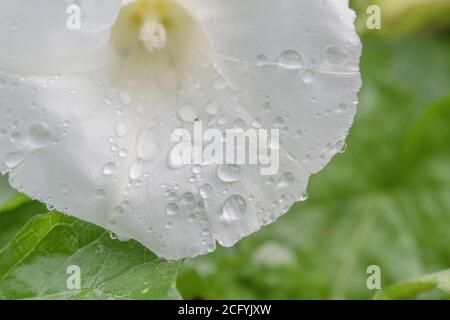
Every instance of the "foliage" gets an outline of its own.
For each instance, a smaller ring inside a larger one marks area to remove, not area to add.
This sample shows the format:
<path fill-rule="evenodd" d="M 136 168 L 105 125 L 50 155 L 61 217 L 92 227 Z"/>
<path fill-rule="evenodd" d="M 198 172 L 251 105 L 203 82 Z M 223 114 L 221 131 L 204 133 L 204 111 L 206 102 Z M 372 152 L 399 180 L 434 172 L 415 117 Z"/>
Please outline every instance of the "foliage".
<path fill-rule="evenodd" d="M 306 299 L 355 298 L 400 299 L 449 298 L 450 234 L 450 59 L 450 40 L 447 34 L 400 38 L 394 37 L 420 30 L 430 30 L 448 23 L 449 2 L 441 0 L 416 0 L 417 6 L 411 6 L 408 0 L 393 1 L 376 0 L 369 3 L 382 6 L 383 28 L 378 37 L 365 37 L 363 58 L 361 66 L 364 84 L 360 97 L 359 110 L 349 137 L 347 151 L 337 157 L 320 173 L 311 178 L 309 201 L 295 206 L 277 222 L 228 249 L 220 248 L 214 253 L 185 262 L 176 285 L 184 298 L 223 298 Z M 181 263 L 170 263 L 160 259 L 136 242 L 113 240 L 108 232 L 96 226 L 48 210 L 41 204 L 11 191 L 0 177 L 0 299 L 164 299 L 181 298 L 175 288 L 175 282 Z M 366 287 L 368 265 L 377 265 L 381 268 L 382 289 L 376 293 Z M 81 266 L 81 290 L 69 290 L 66 285 L 67 269 L 71 265 Z M 360 14 L 358 24 L 365 35 L 364 14 L 368 1 L 352 1 Z"/>

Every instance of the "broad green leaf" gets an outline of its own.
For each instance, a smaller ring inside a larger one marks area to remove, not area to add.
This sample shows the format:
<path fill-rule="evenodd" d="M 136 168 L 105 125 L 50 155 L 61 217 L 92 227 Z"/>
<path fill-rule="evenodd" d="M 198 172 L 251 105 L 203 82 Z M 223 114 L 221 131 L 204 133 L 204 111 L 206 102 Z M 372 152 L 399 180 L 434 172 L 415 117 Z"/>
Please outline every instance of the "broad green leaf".
<path fill-rule="evenodd" d="M 19 194 L 12 198 L 0 211 L 0 249 L 9 242 L 20 229 L 27 223 L 29 219 L 36 215 L 48 212 L 46 206 L 36 201 L 31 201 L 26 197 Z"/>
<path fill-rule="evenodd" d="M 0 299 L 160 299 L 179 298 L 174 288 L 175 280 L 180 263 L 172 263 L 161 260 L 135 241 L 121 241 L 112 239 L 110 234 L 97 226 L 57 213 L 48 213 L 32 218 L 0 253 Z M 70 266 L 78 266 L 80 271 L 81 286 L 80 290 L 73 286 Z"/>
<path fill-rule="evenodd" d="M 15 210 L 29 202 L 31 202 L 31 200 L 26 196 L 25 195 L 16 193 L 17 194 L 15 194 L 8 199 L 10 200 L 5 201 L 3 205 L 0 209 L 0 214 L 6 212 L 12 211 Z"/>
<path fill-rule="evenodd" d="M 434 289 L 438 289 L 450 295 L 450 269 L 424 276 L 423 276 L 410 280 L 398 283 L 390 286 L 380 291 L 376 294 L 375 299 L 391 300 L 398 299 L 410 299 L 415 297 L 421 293 L 430 291 Z"/>
<path fill-rule="evenodd" d="M 391 284 L 446 269 L 450 266 L 450 148 L 450 42 L 448 36 L 434 37 L 420 37 L 399 41 L 372 39 L 365 39 L 362 64 L 363 84 L 358 113 L 347 143 L 348 147 L 345 153 L 336 157 L 322 172 L 312 177 L 309 190 L 310 198 L 304 203 L 299 203 L 278 221 L 239 243 L 231 249 L 220 249 L 210 255 L 194 259 L 185 264 L 179 279 L 178 286 L 184 298 L 342 299 L 352 298 L 369 299 L 376 293 L 367 288 L 367 267 L 374 264 L 380 266 L 382 289 Z"/>

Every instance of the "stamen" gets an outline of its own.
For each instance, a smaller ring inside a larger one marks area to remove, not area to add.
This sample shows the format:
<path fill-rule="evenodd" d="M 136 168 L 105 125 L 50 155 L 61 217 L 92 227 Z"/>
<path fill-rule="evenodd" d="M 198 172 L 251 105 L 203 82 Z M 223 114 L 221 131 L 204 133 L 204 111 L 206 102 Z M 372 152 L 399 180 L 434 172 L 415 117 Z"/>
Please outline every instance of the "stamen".
<path fill-rule="evenodd" d="M 165 48 L 167 43 L 167 34 L 164 25 L 158 21 L 154 20 L 148 20 L 142 25 L 139 31 L 139 38 L 143 43 L 146 49 L 151 53 Z"/>

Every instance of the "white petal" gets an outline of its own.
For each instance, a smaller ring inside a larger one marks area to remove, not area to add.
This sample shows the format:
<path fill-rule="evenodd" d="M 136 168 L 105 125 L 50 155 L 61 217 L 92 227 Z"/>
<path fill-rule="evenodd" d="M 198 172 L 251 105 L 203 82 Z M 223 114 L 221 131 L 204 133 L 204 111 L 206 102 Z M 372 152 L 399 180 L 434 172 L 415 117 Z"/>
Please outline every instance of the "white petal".
<path fill-rule="evenodd" d="M 25 76 L 8 72 L 0 76 L 0 114 L 6 116 L 0 118 L 0 172 L 9 172 L 11 184 L 17 189 L 65 212 L 108 228 L 123 238 L 135 238 L 162 257 L 176 259 L 198 255 L 214 250 L 216 241 L 225 246 L 229 246 L 280 216 L 296 201 L 304 197 L 309 176 L 323 167 L 342 147 L 354 115 L 356 96 L 360 83 L 358 68 L 360 45 L 353 26 L 353 13 L 348 9 L 347 1 L 294 1 L 190 0 L 183 3 L 200 22 L 208 36 L 213 52 L 213 65 L 205 65 L 190 76 L 177 91 L 162 85 L 160 78 L 146 84 L 145 91 L 121 91 L 107 70 L 79 74 L 63 75 L 56 79 L 48 76 Z M 193 132 L 193 120 L 201 120 L 203 124 L 222 130 L 237 126 L 244 129 L 256 126 L 281 128 L 280 171 L 272 176 L 262 176 L 259 166 L 176 165 L 171 157 L 174 144 L 170 138 L 176 128 L 185 128 Z M 158 69 L 157 75 L 166 74 Z"/>
<path fill-rule="evenodd" d="M 37 3 L 27 0 L 1 0 L 0 5 L 1 18 L 0 23 L 0 59 L 14 59 L 54 57 L 60 55 L 71 57 L 95 50 L 103 46 L 109 38 L 110 28 L 114 22 L 121 5 L 121 0 L 82 0 L 78 1 L 68 0 L 41 0 Z M 69 29 L 67 25 L 74 13 L 69 7 L 75 3 L 79 6 L 80 14 L 80 29 Z"/>
<path fill-rule="evenodd" d="M 264 0 L 251 0 L 247 1 L 235 0 L 224 1 L 218 0 L 189 0 L 185 4 L 201 22 L 208 36 L 214 51 L 214 65 L 241 98 L 247 112 L 255 119 L 261 119 L 262 126 L 268 128 L 282 118 L 284 123 L 280 127 L 289 130 L 282 139 L 285 150 L 298 160 L 307 171 L 313 173 L 321 169 L 342 146 L 356 111 L 357 93 L 361 85 L 359 70 L 359 60 L 361 53 L 361 44 L 354 27 L 355 13 L 349 9 L 347 0 L 319 1 L 309 1 L 287 0 L 280 1 Z"/>

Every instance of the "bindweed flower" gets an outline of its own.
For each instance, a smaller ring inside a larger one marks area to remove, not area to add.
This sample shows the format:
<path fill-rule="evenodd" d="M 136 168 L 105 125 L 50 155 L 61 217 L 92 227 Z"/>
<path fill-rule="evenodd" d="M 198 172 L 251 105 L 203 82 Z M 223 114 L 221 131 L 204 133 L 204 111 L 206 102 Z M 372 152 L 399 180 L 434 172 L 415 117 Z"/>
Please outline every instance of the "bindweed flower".
<path fill-rule="evenodd" d="M 122 2 L 111 0 L 38 0 L 3 0 L 0 4 L 0 171 L 8 175 L 10 183 L 15 189 L 60 211 L 104 227 L 125 239 L 135 239 L 162 257 L 169 259 L 191 257 L 213 251 L 217 242 L 224 246 L 232 246 L 243 237 L 274 221 L 297 201 L 305 200 L 309 176 L 323 168 L 335 154 L 341 151 L 356 110 L 357 93 L 360 87 L 359 61 L 361 45 L 353 25 L 355 17 L 345 0 L 144 0 Z M 67 10 L 74 2 L 79 11 L 79 21 L 72 23 L 78 10 Z"/>

